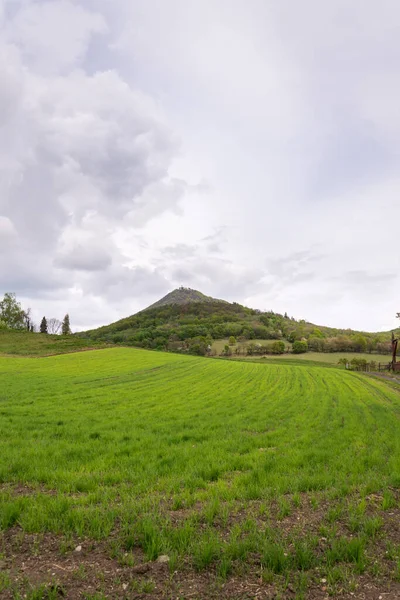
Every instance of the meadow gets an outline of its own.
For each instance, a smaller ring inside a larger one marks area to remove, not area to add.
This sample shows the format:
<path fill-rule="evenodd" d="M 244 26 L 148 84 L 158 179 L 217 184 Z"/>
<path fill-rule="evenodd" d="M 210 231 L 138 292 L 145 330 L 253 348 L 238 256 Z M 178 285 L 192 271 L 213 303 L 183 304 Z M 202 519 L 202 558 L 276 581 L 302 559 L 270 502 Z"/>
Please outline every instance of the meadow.
<path fill-rule="evenodd" d="M 315 352 L 311 351 L 301 354 L 294 354 L 291 352 L 292 344 L 285 340 L 285 347 L 290 351 L 279 355 L 268 354 L 261 357 L 256 355 L 247 356 L 242 352 L 238 357 L 235 353 L 237 347 L 244 349 L 250 344 L 260 344 L 263 346 L 271 346 L 274 342 L 270 340 L 260 340 L 248 340 L 245 342 L 233 344 L 229 346 L 232 352 L 231 359 L 250 360 L 248 361 L 270 360 L 274 361 L 278 360 L 291 361 L 303 361 L 315 363 L 322 363 L 326 365 L 338 365 L 340 358 L 346 358 L 350 362 L 353 358 L 366 360 L 367 362 L 374 361 L 378 364 L 387 365 L 391 359 L 391 355 L 387 354 L 360 352 Z M 218 356 L 222 353 L 226 345 L 229 345 L 229 339 L 213 340 L 212 349 Z"/>
<path fill-rule="evenodd" d="M 18 356 L 48 356 L 67 353 L 77 352 L 89 349 L 107 347 L 106 343 L 93 340 L 88 340 L 80 338 L 74 335 L 57 335 L 30 333 L 25 331 L 11 330 L 0 330 L 0 355 Z"/>
<path fill-rule="evenodd" d="M 115 348 L 42 358 L 0 357 L 0 598 L 55 598 L 63 594 L 70 598 L 253 598 L 256 588 L 275 597 L 312 598 L 364 593 L 365 589 L 400 591 L 400 502 L 400 397 L 397 390 L 374 378 L 325 367 L 215 360 L 126 348 Z"/>
<path fill-rule="evenodd" d="M 330 353 L 312 352 L 307 352 L 303 354 L 297 354 L 287 353 L 280 355 L 250 356 L 239 356 L 231 355 L 230 360 L 240 360 L 261 362 L 272 361 L 274 364 L 278 362 L 284 364 L 301 364 L 305 365 L 310 364 L 315 364 L 315 366 L 339 366 L 339 360 L 345 358 L 350 362 L 353 359 L 362 359 L 368 362 L 374 361 L 378 368 L 379 362 L 382 366 L 387 366 L 391 358 L 390 356 L 378 354 L 341 352 Z"/>

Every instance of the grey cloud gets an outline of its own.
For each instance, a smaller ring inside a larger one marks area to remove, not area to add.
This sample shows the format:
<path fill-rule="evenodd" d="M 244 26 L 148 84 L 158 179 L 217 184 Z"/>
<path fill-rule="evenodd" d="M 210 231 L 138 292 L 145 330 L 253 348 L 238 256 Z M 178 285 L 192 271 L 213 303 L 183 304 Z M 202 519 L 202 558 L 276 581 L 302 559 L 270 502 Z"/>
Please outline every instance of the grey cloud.
<path fill-rule="evenodd" d="M 20 46 L 23 57 L 27 64 L 42 72 L 61 71 L 71 67 L 82 59 L 85 53 L 92 35 L 96 33 L 105 33 L 107 27 L 104 18 L 99 14 L 87 11 L 83 8 L 66 0 L 52 0 L 44 2 L 27 3 L 11 17 L 6 27 L 5 36 L 7 40 Z"/>
<path fill-rule="evenodd" d="M 147 186 L 142 195 L 129 214 L 129 218 L 133 225 L 138 228 L 142 227 L 154 217 L 159 215 L 168 210 L 175 212 L 177 214 L 182 214 L 179 202 L 190 189 L 190 186 L 184 181 L 177 179 L 171 179 L 167 181 L 160 180 Z"/>
<path fill-rule="evenodd" d="M 297 251 L 286 256 L 278 258 L 270 259 L 266 262 L 267 274 L 276 279 L 276 284 L 279 285 L 310 280 L 315 277 L 315 273 L 309 270 L 312 265 L 324 258 L 324 255 L 316 253 L 315 250 L 305 250 L 303 251 Z"/>
<path fill-rule="evenodd" d="M 374 291 L 381 293 L 387 289 L 380 286 L 388 285 L 396 280 L 399 274 L 395 273 L 372 273 L 365 270 L 346 271 L 339 279 L 347 289 L 357 288 L 361 288 L 364 290 Z"/>
<path fill-rule="evenodd" d="M 181 244 L 177 244 L 174 246 L 170 246 L 163 248 L 161 252 L 163 255 L 173 259 L 181 259 L 179 258 L 187 259 L 185 258 L 196 256 L 198 249 L 198 245 Z"/>
<path fill-rule="evenodd" d="M 222 251 L 221 246 L 219 243 L 213 242 L 215 243 L 211 243 L 206 246 L 206 250 L 211 253 L 221 253 Z"/>
<path fill-rule="evenodd" d="M 398 142 L 400 119 L 398 110 L 400 45 L 396 26 L 400 12 L 396 0 L 385 0 L 378 6 L 370 0 L 288 3 L 244 2 L 193 2 L 149 0 L 142 4 L 123 0 L 0 0 L 0 214 L 10 221 L 0 221 L 0 253 L 1 285 L 43 302 L 51 314 L 62 314 L 69 301 L 79 328 L 92 320 L 91 305 L 98 324 L 138 311 L 177 284 L 194 286 L 209 294 L 293 314 L 341 325 L 345 316 L 349 325 L 385 326 L 378 315 L 395 313 L 398 259 L 392 255 L 388 266 L 388 241 L 397 237 L 400 192 Z M 51 311 L 51 294 L 59 310 Z M 88 251 L 88 240 L 99 241 Z"/>
<path fill-rule="evenodd" d="M 14 226 L 12 222 L 8 217 L 0 216 L 0 252 L 3 248 L 4 251 L 7 247 L 12 247 L 14 242 L 17 240 L 17 234 Z"/>
<path fill-rule="evenodd" d="M 85 287 L 87 291 L 98 295 L 111 301 L 126 303 L 130 298 L 133 306 L 140 297 L 141 302 L 146 301 L 146 297 L 165 294 L 169 289 L 170 285 L 161 270 L 154 269 L 137 266 L 129 267 L 121 265 L 116 265 L 99 274 L 94 278 L 89 279 Z"/>
<path fill-rule="evenodd" d="M 222 241 L 220 240 L 225 240 L 227 227 L 225 226 L 221 226 L 217 228 L 212 232 L 212 233 L 204 237 L 203 237 L 201 241 L 208 242 L 212 243 Z"/>
<path fill-rule="evenodd" d="M 36 257 L 36 260 L 32 260 L 28 253 L 16 252 L 11 256 L 0 252 L 0 257 L 1 287 L 0 294 L 7 291 L 12 292 L 33 298 L 38 298 L 46 296 L 46 294 L 56 292 L 61 289 L 66 290 L 69 286 L 69 282 L 62 278 L 52 267 L 51 260 L 46 259 L 44 256 Z"/>
<path fill-rule="evenodd" d="M 70 252 L 56 256 L 54 263 L 55 266 L 59 268 L 82 271 L 103 271 L 112 264 L 112 258 L 105 248 L 89 246 L 81 244 L 74 247 Z"/>
<path fill-rule="evenodd" d="M 84 69 L 84 58 L 93 35 L 106 33 L 107 27 L 104 17 L 75 3 L 59 0 L 51 2 L 34 2 L 28 1 L 8 13 L 0 31 L 0 172 L 0 214 L 6 215 L 0 224 L 0 245 L 9 251 L 8 261 L 2 272 L 2 286 L 17 291 L 54 290 L 55 295 L 60 286 L 66 287 L 60 279 L 62 269 L 71 271 L 68 286 L 88 290 L 91 284 L 100 296 L 104 290 L 131 288 L 132 280 L 138 281 L 140 272 L 123 267 L 124 257 L 110 237 L 128 214 L 133 214 L 133 226 L 143 226 L 155 216 L 168 210 L 179 211 L 178 205 L 189 187 L 184 180 L 169 175 L 170 164 L 179 147 L 177 139 L 167 126 L 161 110 L 152 98 L 131 86 L 113 70 L 87 74 Z M 86 227 L 88 235 L 100 239 L 97 244 L 79 241 L 66 247 L 60 242 L 66 232 L 79 231 Z M 109 222 L 107 227 L 98 224 L 90 215 L 100 215 Z M 155 280 L 162 290 L 163 279 L 149 274 L 149 289 Z M 120 272 L 111 267 L 114 260 L 120 265 Z M 39 265 L 47 265 L 47 275 Z M 17 243 L 18 251 L 12 249 L 12 243 Z M 90 275 L 101 274 L 97 280 Z M 33 257 L 36 264 L 29 266 Z"/>
<path fill-rule="evenodd" d="M 243 269 L 231 261 L 225 259 L 207 258 L 198 258 L 190 258 L 180 265 L 172 269 L 170 273 L 172 280 L 179 284 L 189 282 L 191 286 L 202 290 L 207 290 L 205 293 L 212 296 L 233 301 L 239 301 L 246 297 L 253 295 L 263 286 L 262 279 L 264 273 L 262 269 L 256 267 Z"/>
<path fill-rule="evenodd" d="M 316 200 L 327 199 L 343 191 L 361 184 L 367 184 L 378 178 L 390 173 L 397 163 L 396 150 L 385 141 L 380 134 L 365 121 L 358 122 L 357 118 L 352 118 L 347 117 L 345 121 L 339 117 L 332 128 L 332 132 L 326 137 L 325 147 L 322 148 L 316 165 L 314 181 L 310 183 L 312 195 Z"/>

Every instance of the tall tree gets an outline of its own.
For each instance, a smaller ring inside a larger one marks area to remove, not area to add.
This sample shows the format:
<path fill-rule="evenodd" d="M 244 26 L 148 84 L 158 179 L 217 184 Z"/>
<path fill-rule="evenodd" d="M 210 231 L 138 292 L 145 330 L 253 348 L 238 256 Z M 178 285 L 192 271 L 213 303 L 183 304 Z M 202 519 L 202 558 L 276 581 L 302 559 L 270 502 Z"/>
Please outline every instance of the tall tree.
<path fill-rule="evenodd" d="M 19 302 L 18 302 L 14 293 L 6 293 L 3 299 L 0 303 L 0 321 L 4 322 L 8 328 L 15 329 L 24 329 L 26 326 L 26 320 L 25 322 L 26 314 Z"/>
<path fill-rule="evenodd" d="M 66 314 L 63 320 L 62 325 L 62 335 L 67 335 L 71 334 L 70 323 L 69 315 L 67 314 Z"/>
<path fill-rule="evenodd" d="M 56 318 L 49 318 L 47 322 L 48 333 L 51 334 L 58 335 L 62 327 L 62 322 Z"/>
<path fill-rule="evenodd" d="M 25 326 L 27 331 L 31 333 L 34 329 L 34 324 L 32 320 L 31 313 L 31 308 L 28 308 L 24 313 Z"/>
<path fill-rule="evenodd" d="M 42 319 L 40 326 L 40 333 L 45 334 L 49 333 L 48 332 L 47 321 L 45 315 Z"/>

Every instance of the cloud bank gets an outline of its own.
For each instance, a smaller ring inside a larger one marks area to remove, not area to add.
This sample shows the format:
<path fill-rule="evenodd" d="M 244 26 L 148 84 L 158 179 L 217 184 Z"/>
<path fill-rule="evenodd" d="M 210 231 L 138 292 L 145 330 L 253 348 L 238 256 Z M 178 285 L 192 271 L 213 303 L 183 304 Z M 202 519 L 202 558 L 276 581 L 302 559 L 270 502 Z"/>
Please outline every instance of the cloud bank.
<path fill-rule="evenodd" d="M 146 2 L 61 0 L 0 0 L 0 293 L 14 290 L 39 320 L 43 314 L 61 316 L 68 310 L 75 330 L 107 323 L 143 308 L 178 284 L 198 288 L 204 293 L 330 325 L 374 330 L 394 327 L 400 287 L 399 260 L 396 252 L 400 211 L 399 143 L 400 45 L 396 29 L 400 8 L 395 0 L 346 2 L 339 0 L 323 6 L 316 0 L 301 3 L 253 1 L 251 8 L 244 0 L 191 2 L 152 0 Z"/>

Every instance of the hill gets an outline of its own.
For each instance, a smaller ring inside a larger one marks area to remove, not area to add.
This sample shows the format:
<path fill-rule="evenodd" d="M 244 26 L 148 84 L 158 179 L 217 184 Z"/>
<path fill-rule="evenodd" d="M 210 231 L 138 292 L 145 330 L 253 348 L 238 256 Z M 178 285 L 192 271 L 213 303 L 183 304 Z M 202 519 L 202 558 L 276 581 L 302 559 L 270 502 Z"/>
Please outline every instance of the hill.
<path fill-rule="evenodd" d="M 400 478 L 399 395 L 383 382 L 335 369 L 208 360 L 195 357 L 125 348 L 37 359 L 0 357 L 0 480 L 1 598 L 175 598 L 239 598 L 243 598 L 272 597 L 291 598 L 358 598 L 399 597 L 399 494 Z M 166 564 L 157 563 L 158 557 L 167 555 Z"/>
<path fill-rule="evenodd" d="M 283 353 L 289 349 L 293 343 L 302 341 L 306 343 L 297 347 L 301 352 L 303 348 L 316 352 L 378 352 L 382 354 L 390 353 L 390 333 L 368 333 L 320 326 L 271 311 L 265 312 L 206 296 L 199 291 L 181 288 L 172 292 L 146 309 L 112 324 L 77 334 L 82 338 L 147 348 L 191 353 L 203 355 L 209 353 L 215 340 L 226 340 L 222 345 L 224 354 L 230 353 L 224 348 L 230 338 L 234 338 L 233 348 L 235 352 L 250 352 L 254 354 Z M 271 344 L 280 340 L 283 344 Z"/>
<path fill-rule="evenodd" d="M 221 302 L 226 303 L 226 301 L 213 298 L 205 295 L 199 291 L 189 288 L 180 287 L 169 293 L 158 301 L 151 305 L 146 310 L 160 307 L 168 305 L 181 305 L 200 302 L 201 303 L 212 303 Z"/>

